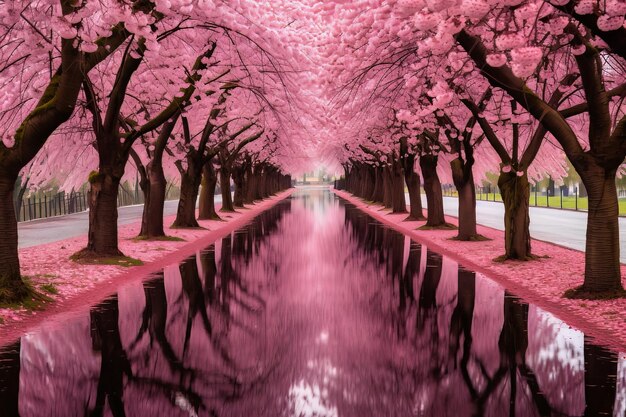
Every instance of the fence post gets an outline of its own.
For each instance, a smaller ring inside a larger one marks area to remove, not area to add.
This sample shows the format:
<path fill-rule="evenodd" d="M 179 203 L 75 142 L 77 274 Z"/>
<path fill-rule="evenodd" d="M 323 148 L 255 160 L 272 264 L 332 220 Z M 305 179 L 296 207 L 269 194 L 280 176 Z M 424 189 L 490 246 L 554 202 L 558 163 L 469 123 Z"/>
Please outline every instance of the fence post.
<path fill-rule="evenodd" d="M 561 185 L 560 190 L 560 208 L 563 209 L 563 188 Z"/>
<path fill-rule="evenodd" d="M 578 187 L 574 187 L 575 197 L 575 210 L 578 211 Z"/>

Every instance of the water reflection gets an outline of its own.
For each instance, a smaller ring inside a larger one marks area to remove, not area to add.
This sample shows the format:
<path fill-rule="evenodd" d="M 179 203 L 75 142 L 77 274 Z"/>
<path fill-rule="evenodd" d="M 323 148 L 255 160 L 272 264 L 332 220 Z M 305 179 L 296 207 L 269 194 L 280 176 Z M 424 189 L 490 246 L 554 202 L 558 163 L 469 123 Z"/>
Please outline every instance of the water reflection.
<path fill-rule="evenodd" d="M 61 324 L 49 325 L 0 351 L 0 414 L 4 416 L 378 416 L 625 416 L 626 366 L 616 353 L 593 344 L 591 340 L 536 307 L 520 301 L 489 280 L 379 224 L 350 205 L 341 202 L 328 192 L 317 190 L 300 193 L 260 215 L 253 222 L 177 265 L 172 265 L 144 282 L 123 287 L 118 294 L 93 307 L 86 315 Z"/>

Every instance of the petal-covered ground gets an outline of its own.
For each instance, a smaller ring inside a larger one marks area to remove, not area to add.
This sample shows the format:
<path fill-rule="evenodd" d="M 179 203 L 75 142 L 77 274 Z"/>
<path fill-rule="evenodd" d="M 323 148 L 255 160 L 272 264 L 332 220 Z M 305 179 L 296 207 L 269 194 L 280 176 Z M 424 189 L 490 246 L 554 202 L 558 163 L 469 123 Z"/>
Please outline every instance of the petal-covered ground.
<path fill-rule="evenodd" d="M 463 242 L 450 239 L 456 235 L 456 230 L 415 230 L 426 222 L 404 221 L 408 214 L 393 214 L 377 205 L 372 205 L 344 191 L 335 190 L 336 194 L 354 204 L 378 220 L 452 258 L 461 264 L 471 269 L 484 274 L 497 281 L 517 295 L 526 299 L 549 311 L 569 324 L 577 327 L 600 342 L 623 351 L 626 347 L 626 303 L 625 299 L 605 300 L 575 300 L 563 298 L 564 291 L 581 285 L 584 273 L 584 253 L 549 243 L 533 239 L 532 244 L 533 253 L 540 257 L 536 260 L 525 262 L 517 261 L 497 262 L 493 260 L 504 253 L 504 232 L 479 225 L 478 232 L 491 240 L 478 242 Z M 626 265 L 622 265 L 622 284 L 626 286 Z M 447 216 L 447 222 L 457 224 L 457 218 Z"/>
<path fill-rule="evenodd" d="M 185 257 L 195 250 L 241 226 L 263 211 L 293 193 L 293 188 L 275 196 L 248 206 L 233 213 L 219 213 L 223 221 L 210 220 L 206 221 L 200 220 L 201 229 L 174 229 L 170 227 L 176 216 L 165 217 L 164 222 L 166 235 L 184 240 L 178 241 L 163 240 L 155 241 L 136 240 L 140 227 L 140 222 L 119 227 L 119 248 L 125 255 L 143 261 L 143 266 L 124 267 L 115 265 L 83 265 L 70 260 L 70 256 L 86 246 L 87 236 L 76 237 L 42 245 L 21 249 L 19 253 L 22 271 L 36 289 L 54 300 L 41 311 L 31 311 L 24 308 L 0 308 L 0 341 L 5 341 L 17 336 L 29 327 L 42 321 L 50 315 L 71 310 L 75 307 L 97 301 L 109 294 L 114 292 L 119 284 L 134 278 L 141 278 L 176 259 Z"/>

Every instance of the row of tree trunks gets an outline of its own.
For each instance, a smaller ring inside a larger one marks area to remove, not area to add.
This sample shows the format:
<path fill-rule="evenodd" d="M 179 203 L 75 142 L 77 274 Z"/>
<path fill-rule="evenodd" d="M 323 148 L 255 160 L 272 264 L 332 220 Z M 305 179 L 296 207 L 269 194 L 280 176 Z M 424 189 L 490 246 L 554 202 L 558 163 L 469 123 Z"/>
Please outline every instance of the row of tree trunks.
<path fill-rule="evenodd" d="M 408 190 L 410 203 L 410 213 L 406 220 L 423 220 L 420 186 L 421 177 L 414 169 L 416 155 L 409 152 L 401 143 L 401 156 L 400 160 L 392 158 L 391 163 L 383 167 L 356 161 L 344 167 L 346 175 L 335 183 L 336 188 L 344 189 L 365 200 L 380 204 L 396 213 L 406 213 L 404 190 L 405 183 Z M 528 259 L 530 255 L 529 208 L 528 200 L 529 186 L 527 178 L 514 173 L 501 175 L 499 184 L 505 203 L 505 259 Z M 476 214 L 476 199 L 474 179 L 472 169 L 474 163 L 472 152 L 466 150 L 465 159 L 459 157 L 451 161 L 452 177 L 459 196 L 459 231 L 456 239 L 467 241 L 484 239 L 477 233 Z M 424 181 L 424 189 L 429 208 L 425 228 L 450 228 L 445 220 L 441 182 L 437 174 L 438 156 L 434 154 L 424 154 L 419 157 L 419 162 Z"/>
<path fill-rule="evenodd" d="M 230 183 L 231 172 L 229 170 L 223 171 L 221 166 L 219 175 L 222 191 L 223 207 L 221 211 L 234 212 L 236 207 L 244 207 L 244 204 L 251 204 L 255 201 L 266 198 L 276 193 L 291 187 L 291 177 L 283 174 L 275 167 L 268 165 L 248 166 L 244 164 L 232 169 L 235 186 L 235 200 L 231 200 Z M 214 200 L 218 174 L 210 159 L 202 168 L 200 174 L 192 161 L 188 161 L 187 170 L 181 175 L 181 193 L 176 220 L 172 227 L 200 228 L 195 216 L 195 211 L 198 195 L 200 195 L 198 220 L 221 220 L 216 210 Z M 224 202 L 228 194 L 227 208 L 224 208 Z M 200 193 L 200 184 L 203 185 Z"/>

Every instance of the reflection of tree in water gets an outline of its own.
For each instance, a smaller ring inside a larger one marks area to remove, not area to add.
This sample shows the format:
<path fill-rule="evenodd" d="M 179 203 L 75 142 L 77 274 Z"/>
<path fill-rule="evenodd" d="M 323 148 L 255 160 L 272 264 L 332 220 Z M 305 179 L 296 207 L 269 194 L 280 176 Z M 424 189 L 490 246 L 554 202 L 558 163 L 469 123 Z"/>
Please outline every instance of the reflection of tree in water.
<path fill-rule="evenodd" d="M 114 296 L 106 300 L 90 311 L 92 344 L 93 350 L 101 352 L 101 368 L 98 382 L 95 406 L 90 412 L 89 416 L 103 416 L 105 402 L 107 402 L 114 417 L 125 416 L 123 397 L 124 376 L 132 377 L 131 367 L 126 353 L 122 345 L 118 323 L 119 315 L 117 296 Z"/>
<path fill-rule="evenodd" d="M 10 345 L 0 348 L 0 408 L 2 415 L 13 416 L 19 416 L 18 404 L 20 380 L 20 340 Z"/>
<path fill-rule="evenodd" d="M 499 307 L 481 318 L 480 301 L 486 295 L 474 273 L 460 268 L 457 275 L 449 272 L 447 260 L 381 225 L 356 210 L 347 208 L 345 218 L 346 229 L 336 243 L 344 252 L 337 256 L 338 263 L 351 262 L 346 271 L 364 274 L 353 280 L 359 286 L 370 286 L 363 293 L 364 322 L 354 324 L 371 330 L 371 349 L 362 357 L 341 361 L 321 358 L 312 363 L 310 371 L 316 378 L 335 367 L 326 404 L 337 404 L 338 415 L 454 415 L 565 416 L 568 410 L 560 410 L 553 396 L 560 391 L 551 387 L 563 381 L 545 376 L 545 368 L 531 369 L 526 360 L 532 353 L 529 334 L 529 307 L 506 294 Z M 261 215 L 247 226 L 181 263 L 173 276 L 158 277 L 144 283 L 138 299 L 131 301 L 144 308 L 124 315 L 124 299 L 110 298 L 90 312 L 92 345 L 102 358 L 96 392 L 84 400 L 87 415 L 136 415 L 132 410 L 162 415 L 268 415 L 288 404 L 275 402 L 290 391 L 296 359 L 281 354 L 298 352 L 294 340 L 307 340 L 303 322 L 273 318 L 273 322 L 282 325 L 287 321 L 293 326 L 268 335 L 263 323 L 275 297 L 288 295 L 258 283 L 270 279 L 284 263 L 286 251 L 292 250 L 276 233 L 290 204 L 281 204 Z M 584 340 L 586 416 L 612 415 L 616 394 L 617 356 Z M 80 380 L 69 380 L 49 370 L 25 373 L 19 362 L 20 343 L 0 351 L 0 415 L 17 415 L 21 371 L 23 386 L 44 384 L 23 379 L 46 375 L 53 384 L 81 384 Z M 492 333 L 481 333 L 481 319 L 504 324 Z M 278 270 L 281 279 L 293 270 Z M 95 357 L 81 358 L 98 366 Z M 54 405 L 53 394 L 43 402 Z M 547 330 L 540 338 L 555 337 Z M 559 362 L 557 357 L 545 359 Z M 346 393 L 355 395 L 346 400 Z"/>
<path fill-rule="evenodd" d="M 210 246 L 195 257 L 188 258 L 179 265 L 181 292 L 180 296 L 168 301 L 165 282 L 162 276 L 144 283 L 145 304 L 137 334 L 129 345 L 128 354 L 122 345 L 118 323 L 119 315 L 116 298 L 109 299 L 91 311 L 94 347 L 103 354 L 96 403 L 91 415 L 102 415 L 107 400 L 114 416 L 124 415 L 123 392 L 131 387 L 163 394 L 163 398 L 173 407 L 180 407 L 181 401 L 197 413 L 203 410 L 210 415 L 218 415 L 215 404 L 240 398 L 243 394 L 266 379 L 269 375 L 252 375 L 249 369 L 240 368 L 231 355 L 228 339 L 231 329 L 235 328 L 255 338 L 247 316 L 258 314 L 265 307 L 263 298 L 249 289 L 237 270 L 233 257 L 244 260 L 257 254 L 263 239 L 273 233 L 285 211 L 285 207 L 265 212 L 251 223 L 247 234 L 237 233 L 225 237 L 221 243 L 219 262 L 216 262 L 215 244 Z M 191 337 L 198 337 L 200 328 L 203 337 L 207 339 L 212 349 L 202 352 L 190 348 Z M 169 372 L 154 372 L 156 362 L 155 347 L 166 361 Z M 182 350 L 178 354 L 170 340 L 182 340 Z M 138 361 L 140 371 L 131 372 L 131 361 Z M 182 315 L 174 313 L 168 316 L 168 311 L 180 311 L 182 307 L 187 311 Z M 233 246 L 233 239 L 238 240 L 237 251 Z M 200 353 L 206 356 L 205 361 L 198 357 Z M 252 236 L 252 244 L 248 244 L 248 236 Z M 149 343 L 141 343 L 147 335 Z M 202 270 L 202 277 L 198 268 L 198 260 Z"/>
<path fill-rule="evenodd" d="M 389 377 L 400 381 L 412 380 L 412 388 L 406 387 L 408 391 L 420 392 L 420 385 L 430 398 L 468 397 L 469 403 L 458 402 L 468 415 L 459 410 L 459 415 L 565 416 L 570 414 L 553 406 L 537 376 L 527 363 L 528 333 L 528 306 L 505 293 L 503 310 L 504 322 L 498 338 L 497 349 L 498 365 L 495 371 L 490 372 L 480 356 L 472 351 L 473 345 L 472 331 L 476 293 L 476 277 L 474 272 L 458 268 L 456 302 L 450 318 L 449 335 L 439 334 L 439 321 L 448 306 L 437 301 L 436 295 L 442 279 L 442 256 L 428 251 L 426 269 L 420 277 L 421 247 L 413 241 L 407 254 L 400 242 L 400 234 L 390 231 L 349 206 L 346 210 L 345 222 L 360 250 L 365 252 L 368 259 L 375 259 L 384 264 L 384 269 L 393 282 L 398 281 L 397 303 L 398 312 L 391 317 L 398 339 L 412 342 L 419 356 L 413 365 L 399 367 L 392 360 L 386 365 L 392 368 Z M 591 344 L 586 337 L 585 342 L 585 396 L 587 400 L 585 415 L 612 416 L 616 395 L 617 355 Z M 466 394 L 446 394 L 452 378 L 459 382 L 455 389 L 465 386 Z M 416 308 L 411 312 L 414 306 L 414 282 L 420 282 Z M 384 391 L 390 383 L 377 380 L 375 388 Z M 542 384 L 560 384 L 558 379 L 545 377 Z M 449 409 L 450 404 L 443 404 L 443 410 Z M 409 327 L 410 323 L 415 323 L 414 332 Z"/>
<path fill-rule="evenodd" d="M 158 345 L 172 373 L 180 374 L 182 379 L 184 375 L 193 373 L 192 371 L 185 368 L 175 352 L 166 335 L 167 311 L 168 312 L 165 285 L 162 274 L 159 277 L 143 283 L 145 298 L 145 307 L 142 314 L 142 322 L 136 338 L 128 349 L 132 352 L 147 332 L 149 336 L 149 347 L 152 348 L 155 341 Z M 150 357 L 146 355 L 144 360 L 148 361 Z"/>
<path fill-rule="evenodd" d="M 585 337 L 584 357 L 585 359 L 585 396 L 586 400 L 585 417 L 598 416 L 613 416 L 613 409 L 616 399 L 617 377 L 617 366 L 618 358 L 616 353 L 596 345 L 587 337 Z"/>
<path fill-rule="evenodd" d="M 448 345 L 448 354 L 454 369 L 459 367 L 458 358 L 462 348 L 460 364 L 460 368 L 464 380 L 468 386 L 470 393 L 474 398 L 474 392 L 468 370 L 468 365 L 471 353 L 472 345 L 472 328 L 476 291 L 476 278 L 474 272 L 459 267 L 457 283 L 458 290 L 457 295 L 457 303 L 453 311 L 450 323 L 450 333 Z M 461 346 L 461 337 L 464 343 Z"/>

